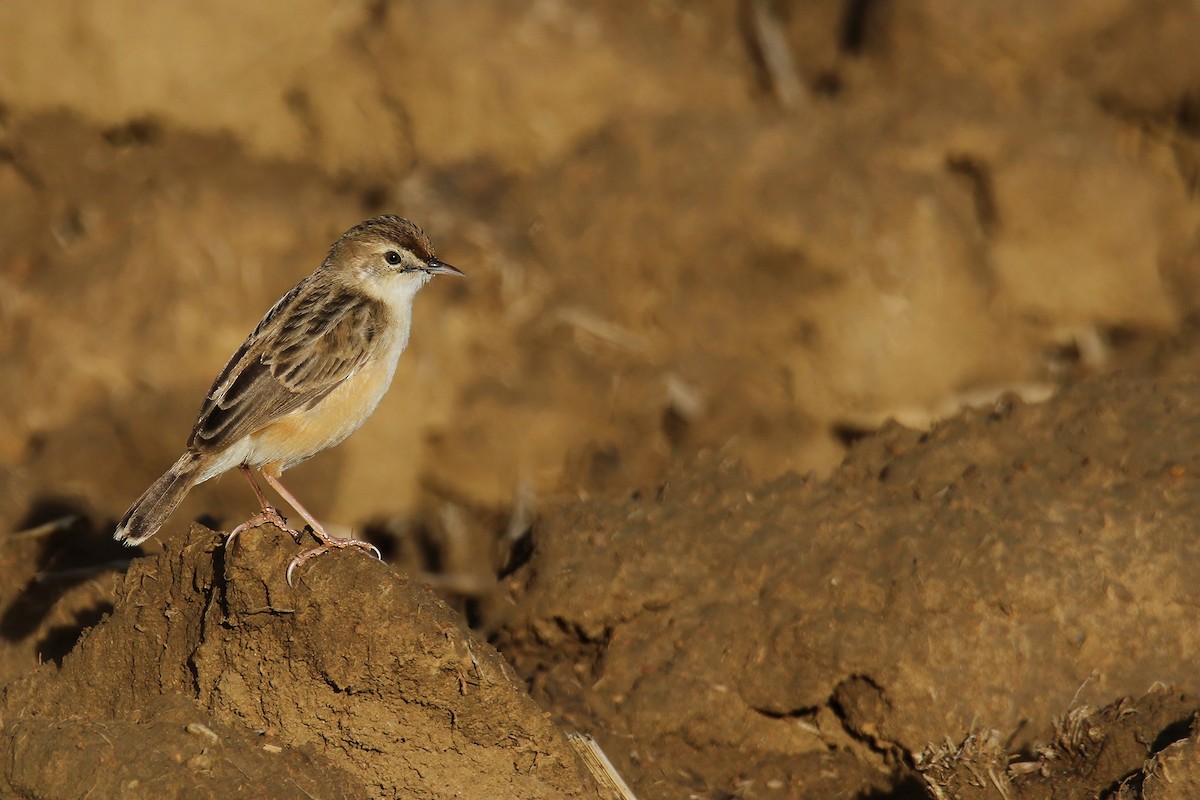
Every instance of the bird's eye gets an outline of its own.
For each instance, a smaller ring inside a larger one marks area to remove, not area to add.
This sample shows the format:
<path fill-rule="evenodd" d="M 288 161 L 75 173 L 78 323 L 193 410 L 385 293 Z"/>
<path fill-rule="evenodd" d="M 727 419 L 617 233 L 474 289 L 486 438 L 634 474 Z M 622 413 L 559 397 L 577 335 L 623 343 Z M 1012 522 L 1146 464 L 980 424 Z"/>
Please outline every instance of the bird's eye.
<path fill-rule="evenodd" d="M 400 254 L 395 251 L 387 251 L 384 257 L 388 264 L 392 265 L 396 265 L 400 264 L 402 260 Z"/>

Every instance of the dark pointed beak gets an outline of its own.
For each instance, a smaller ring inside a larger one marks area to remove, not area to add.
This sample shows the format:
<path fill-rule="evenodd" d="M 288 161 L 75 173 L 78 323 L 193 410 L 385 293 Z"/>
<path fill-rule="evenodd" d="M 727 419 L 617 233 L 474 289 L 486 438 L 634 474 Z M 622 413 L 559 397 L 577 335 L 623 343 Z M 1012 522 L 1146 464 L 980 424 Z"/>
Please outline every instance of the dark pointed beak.
<path fill-rule="evenodd" d="M 431 275 L 438 274 L 465 276 L 463 272 L 451 265 L 445 263 L 435 258 L 431 258 L 424 267 L 424 271 Z"/>

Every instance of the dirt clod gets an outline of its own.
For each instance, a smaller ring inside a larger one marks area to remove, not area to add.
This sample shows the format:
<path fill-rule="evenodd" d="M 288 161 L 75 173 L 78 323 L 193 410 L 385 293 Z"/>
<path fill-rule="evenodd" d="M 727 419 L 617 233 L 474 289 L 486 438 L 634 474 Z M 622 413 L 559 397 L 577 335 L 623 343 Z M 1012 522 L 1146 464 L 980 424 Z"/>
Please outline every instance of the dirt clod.
<path fill-rule="evenodd" d="M 9 783 L 50 791 L 32 748 L 62 746 L 62 731 L 86 746 L 87 759 L 123 763 L 120 747 L 106 756 L 95 740 L 170 734 L 154 753 L 187 769 L 158 776 L 160 790 L 191 785 L 196 773 L 215 790 L 237 784 L 240 769 L 273 764 L 268 777 L 255 777 L 261 797 L 296 797 L 285 777 L 315 761 L 325 766 L 316 772 L 331 797 L 591 797 L 590 785 L 567 742 L 532 702 L 515 676 L 490 646 L 475 639 L 445 604 L 424 588 L 357 553 L 334 553 L 308 564 L 295 590 L 286 586 L 283 570 L 296 549 L 290 540 L 265 529 L 243 535 L 227 553 L 216 533 L 196 525 L 181 544 L 132 565 L 111 616 L 89 631 L 58 672 L 48 668 L 10 686 L 4 699 L 5 717 L 21 708 L 21 718 L 4 730 L 13 754 Z M 129 770 L 104 781 L 142 780 L 152 766 L 131 758 Z M 164 705 L 181 720 L 173 727 L 163 721 Z"/>

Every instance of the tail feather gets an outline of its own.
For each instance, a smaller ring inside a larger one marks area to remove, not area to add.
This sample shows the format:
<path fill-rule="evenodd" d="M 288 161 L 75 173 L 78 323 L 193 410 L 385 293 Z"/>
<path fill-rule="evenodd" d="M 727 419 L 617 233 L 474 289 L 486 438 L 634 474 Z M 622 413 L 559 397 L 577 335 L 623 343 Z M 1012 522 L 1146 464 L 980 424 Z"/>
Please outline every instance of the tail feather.
<path fill-rule="evenodd" d="M 198 479 L 204 460 L 200 453 L 190 450 L 148 488 L 126 513 L 114 533 L 114 538 L 129 546 L 135 546 L 147 540 L 157 532 L 175 510 Z"/>

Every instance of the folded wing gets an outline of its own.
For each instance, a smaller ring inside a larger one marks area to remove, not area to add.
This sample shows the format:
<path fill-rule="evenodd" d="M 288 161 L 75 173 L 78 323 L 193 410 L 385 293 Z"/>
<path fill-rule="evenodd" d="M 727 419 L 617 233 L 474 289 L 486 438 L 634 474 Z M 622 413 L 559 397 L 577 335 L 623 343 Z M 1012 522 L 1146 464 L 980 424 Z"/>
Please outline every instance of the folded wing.
<path fill-rule="evenodd" d="M 219 451 L 292 412 L 315 406 L 370 359 L 386 310 L 380 302 L 361 293 L 305 279 L 271 309 L 225 367 L 210 389 L 188 442 L 189 448 L 202 453 Z"/>

